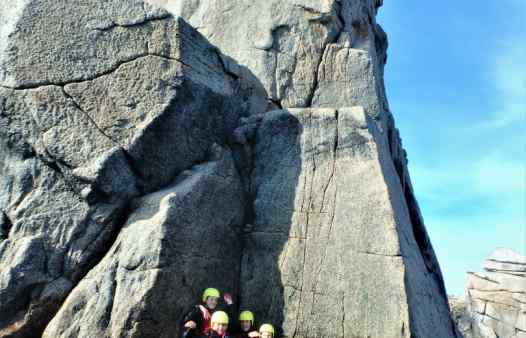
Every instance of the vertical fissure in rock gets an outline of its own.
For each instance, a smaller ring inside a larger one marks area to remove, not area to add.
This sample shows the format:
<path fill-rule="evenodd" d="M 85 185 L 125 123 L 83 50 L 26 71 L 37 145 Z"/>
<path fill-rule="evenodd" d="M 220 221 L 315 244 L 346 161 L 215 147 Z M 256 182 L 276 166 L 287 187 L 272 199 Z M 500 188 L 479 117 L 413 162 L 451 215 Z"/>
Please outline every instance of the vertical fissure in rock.
<path fill-rule="evenodd" d="M 396 172 L 398 176 L 403 189 L 405 190 L 407 185 L 406 176 L 406 172 L 404 163 L 405 157 L 405 152 L 401 146 L 401 142 L 397 132 L 394 126 L 394 122 L 390 116 L 388 123 L 388 135 L 387 140 L 391 156 Z"/>
<path fill-rule="evenodd" d="M 315 94 L 318 87 L 318 77 L 320 73 L 320 69 L 323 61 L 326 49 L 329 46 L 330 42 L 326 42 L 322 48 L 322 52 L 314 69 L 314 74 L 313 83 L 310 91 L 307 98 L 306 103 L 306 107 L 312 107 L 312 103 L 314 99 Z"/>
<path fill-rule="evenodd" d="M 303 303 L 303 291 L 305 278 L 305 274 L 307 263 L 307 255 L 309 227 L 310 216 L 312 201 L 312 193 L 316 171 L 316 163 L 315 152 L 311 150 L 312 171 L 310 175 L 309 191 L 307 194 L 304 190 L 303 192 L 307 197 L 307 205 L 304 211 L 305 215 L 305 225 L 304 236 L 299 235 L 298 241 L 304 241 L 303 252 L 303 256 L 301 274 L 301 283 L 299 289 L 299 294 L 298 309 L 300 309 Z M 299 319 L 302 312 L 298 310 L 296 313 L 296 319 L 295 324 L 294 333 L 293 337 L 295 337 L 298 330 Z M 312 120 L 313 120 L 312 114 L 312 110 L 309 110 L 308 117 L 309 123 L 308 130 L 313 130 Z M 312 144 L 313 140 L 311 138 L 310 143 Z M 308 135 L 312 137 L 312 133 Z"/>
<path fill-rule="evenodd" d="M 236 303 L 237 308 L 242 303 L 243 287 L 243 283 L 241 283 L 243 271 L 243 259 L 247 245 L 247 238 L 252 231 L 256 216 L 254 203 L 256 198 L 256 192 L 253 186 L 252 177 L 255 167 L 255 148 L 257 136 L 257 131 L 261 121 L 257 121 L 254 126 L 244 125 L 248 128 L 254 128 L 249 132 L 243 131 L 243 122 L 239 125 L 237 129 L 242 135 L 243 140 L 236 141 L 244 141 L 241 143 L 234 141 L 228 143 L 233 155 L 235 168 L 240 178 L 243 187 L 244 203 L 243 218 L 241 232 L 238 233 L 240 246 L 239 262 L 239 268 L 236 282 L 239 297 Z M 249 124 L 252 122 L 246 122 Z"/>
<path fill-rule="evenodd" d="M 330 175 L 329 176 L 327 184 L 324 189 L 323 194 L 322 202 L 321 203 L 320 212 L 323 212 L 324 204 L 325 206 L 326 193 L 331 183 L 334 179 L 336 168 L 337 153 L 339 138 L 339 114 L 338 110 L 335 110 L 335 131 L 333 143 L 331 165 L 332 166 Z M 336 210 L 336 205 L 337 187 L 335 187 L 334 196 L 330 218 L 325 247 L 323 255 L 321 259 L 320 264 L 317 275 L 321 276 L 325 260 L 326 259 L 330 242 L 330 239 L 333 227 Z M 319 278 L 317 278 L 313 289 L 316 293 L 318 284 Z"/>
<path fill-rule="evenodd" d="M 345 335 L 345 293 L 343 293 L 342 296 L 342 327 L 342 338 L 343 338 L 347 337 Z"/>
<path fill-rule="evenodd" d="M 279 106 L 281 106 L 281 101 L 283 99 L 281 91 L 283 86 L 280 86 L 279 75 L 279 69 L 278 65 L 279 59 L 279 55 L 281 52 L 281 48 L 280 44 L 281 42 L 281 38 L 287 34 L 291 32 L 291 27 L 287 25 L 283 24 L 284 25 L 279 25 L 273 28 L 271 32 L 272 38 L 272 44 L 271 49 L 273 52 L 274 63 L 273 68 L 273 79 L 271 85 L 270 92 L 268 96 L 271 102 L 280 102 Z M 290 73 L 284 86 L 285 87 L 289 85 L 292 80 Z M 293 61 L 296 62 L 296 60 Z"/>
<path fill-rule="evenodd" d="M 414 237 L 416 241 L 428 272 L 432 273 L 434 269 L 433 257 L 430 251 L 430 245 L 428 237 L 421 218 L 416 200 L 410 188 L 406 187 L 404 190 L 404 194 L 408 209 Z"/>
<path fill-rule="evenodd" d="M 322 201 L 321 203 L 320 212 L 323 212 L 323 208 L 325 203 L 326 193 L 334 177 L 336 165 L 339 133 L 338 127 L 339 121 L 338 122 L 339 114 L 338 110 L 336 110 L 335 113 L 335 134 L 333 142 L 331 170 L 327 183 L 324 188 L 323 193 Z"/>
<path fill-rule="evenodd" d="M 9 234 L 11 229 L 13 225 L 11 220 L 5 211 L 1 210 L 0 213 L 0 241 L 4 240 L 9 238 Z"/>
<path fill-rule="evenodd" d="M 312 86 L 306 100 L 306 107 L 312 107 L 312 103 L 317 90 L 319 85 L 319 79 L 320 69 L 323 63 L 327 48 L 332 44 L 338 41 L 342 33 L 345 29 L 345 21 L 342 14 L 342 5 L 336 1 L 334 4 L 334 10 L 336 14 L 336 25 L 338 26 L 338 30 L 332 39 L 329 35 L 327 40 L 323 44 L 319 58 L 314 68 L 314 74 Z"/>

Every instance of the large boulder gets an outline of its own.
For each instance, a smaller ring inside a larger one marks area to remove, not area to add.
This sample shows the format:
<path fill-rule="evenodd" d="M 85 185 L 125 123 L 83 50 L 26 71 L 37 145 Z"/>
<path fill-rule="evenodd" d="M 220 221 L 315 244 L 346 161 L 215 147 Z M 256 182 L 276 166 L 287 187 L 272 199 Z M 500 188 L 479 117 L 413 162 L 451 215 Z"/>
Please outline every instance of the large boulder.
<path fill-rule="evenodd" d="M 463 315 L 457 323 L 465 338 L 526 338 L 526 257 L 513 250 L 505 248 L 498 248 L 491 253 L 484 265 L 485 271 L 476 273 L 472 272 L 468 273 L 466 284 L 466 309 Z"/>

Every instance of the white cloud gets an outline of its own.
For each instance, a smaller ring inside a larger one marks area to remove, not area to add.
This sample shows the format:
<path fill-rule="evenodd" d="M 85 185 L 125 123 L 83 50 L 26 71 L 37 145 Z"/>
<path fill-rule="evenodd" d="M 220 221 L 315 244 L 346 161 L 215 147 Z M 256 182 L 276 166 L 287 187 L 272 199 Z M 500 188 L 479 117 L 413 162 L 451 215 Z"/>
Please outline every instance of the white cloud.
<path fill-rule="evenodd" d="M 513 39 L 503 43 L 503 48 L 497 56 L 493 71 L 496 82 L 496 87 L 504 99 L 517 100 L 524 103 L 526 96 L 526 47 L 523 40 Z"/>
<path fill-rule="evenodd" d="M 518 33 L 519 37 L 511 38 L 500 43 L 500 47 L 490 62 L 490 78 L 494 80 L 495 94 L 494 103 L 498 108 L 490 114 L 490 118 L 479 125 L 478 129 L 494 129 L 506 127 L 516 123 L 522 124 L 523 128 L 526 124 L 526 46 L 523 42 L 526 37 L 526 32 L 522 33 Z"/>

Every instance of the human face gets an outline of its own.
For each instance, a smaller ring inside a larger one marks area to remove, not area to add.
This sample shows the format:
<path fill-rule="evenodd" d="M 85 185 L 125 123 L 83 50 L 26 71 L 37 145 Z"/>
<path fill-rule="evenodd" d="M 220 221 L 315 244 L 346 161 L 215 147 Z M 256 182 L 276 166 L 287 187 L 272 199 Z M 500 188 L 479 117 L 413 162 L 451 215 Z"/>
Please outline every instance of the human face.
<path fill-rule="evenodd" d="M 215 297 L 211 296 L 207 298 L 205 304 L 206 302 L 206 306 L 211 310 L 215 309 L 218 303 L 218 297 Z"/>
<path fill-rule="evenodd" d="M 248 332 L 250 330 L 251 326 L 251 321 L 247 321 L 243 320 L 244 321 L 240 321 L 240 325 L 243 332 Z"/>
<path fill-rule="evenodd" d="M 212 323 L 212 329 L 220 335 L 223 335 L 225 332 L 227 328 L 227 324 L 216 323 Z"/>
<path fill-rule="evenodd" d="M 260 334 L 260 338 L 272 338 L 272 334 L 269 332 L 263 332 Z"/>

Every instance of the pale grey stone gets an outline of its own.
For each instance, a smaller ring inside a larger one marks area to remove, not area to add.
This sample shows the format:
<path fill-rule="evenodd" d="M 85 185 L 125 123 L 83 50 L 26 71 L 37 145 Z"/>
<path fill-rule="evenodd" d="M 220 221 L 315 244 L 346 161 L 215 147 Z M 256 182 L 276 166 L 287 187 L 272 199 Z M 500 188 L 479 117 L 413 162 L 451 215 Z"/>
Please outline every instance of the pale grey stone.
<path fill-rule="evenodd" d="M 353 105 L 359 105 L 365 107 L 365 110 L 378 117 L 382 109 L 378 106 L 381 101 L 380 95 L 377 91 L 377 80 L 375 76 L 375 72 L 374 61 L 368 52 L 361 49 L 346 47 L 341 44 L 330 44 L 326 50 L 321 64 L 320 64 L 318 76 L 318 88 L 314 95 L 313 102 L 315 105 L 323 107 Z"/>
<path fill-rule="evenodd" d="M 519 309 L 524 305 L 513 296 L 516 294 L 505 291 L 480 291 L 475 289 L 471 289 L 467 291 L 470 299 L 475 300 L 481 300 L 496 303 L 513 307 Z"/>
<path fill-rule="evenodd" d="M 501 304 L 490 302 L 488 302 L 485 313 L 488 316 L 511 327 L 515 327 L 516 322 L 519 309 Z M 506 335 L 509 336 L 511 335 Z"/>
<path fill-rule="evenodd" d="M 484 301 L 474 299 L 470 302 L 469 306 L 469 310 L 473 312 L 476 312 L 481 314 L 485 314 L 486 312 L 486 304 L 488 304 Z"/>
<path fill-rule="evenodd" d="M 330 57 L 327 50 L 343 36 L 346 46 L 364 51 L 364 57 L 369 59 L 371 70 L 376 76 L 364 80 L 382 88 L 381 80 L 386 43 L 384 34 L 375 21 L 376 10 L 382 2 L 366 0 L 277 0 L 253 2 L 248 3 L 241 0 L 196 1 L 192 0 L 147 0 L 152 4 L 158 5 L 171 12 L 184 17 L 213 43 L 242 64 L 246 66 L 261 80 L 271 99 L 280 102 L 283 107 L 302 107 L 319 105 L 313 99 L 315 91 L 319 88 L 320 92 L 327 94 L 335 88 L 343 91 L 350 84 L 355 85 L 348 76 L 338 84 L 320 81 L 330 75 L 318 75 L 321 63 L 328 66 Z M 344 105 L 339 98 L 332 103 L 332 107 L 351 106 L 362 103 L 346 101 Z M 377 115 L 381 114 L 377 110 L 368 112 Z"/>
<path fill-rule="evenodd" d="M 447 304 L 439 298 L 418 295 L 440 293 L 440 285 L 430 274 L 424 273 L 426 267 L 415 241 L 406 205 L 394 201 L 402 201 L 400 185 L 391 162 L 384 161 L 387 144 L 377 141 L 378 131 L 374 121 L 367 116 L 362 107 L 340 109 L 293 109 L 269 112 L 263 117 L 255 138 L 255 161 L 251 187 L 255 197 L 254 208 L 255 218 L 253 230 L 246 239 L 249 244 L 243 254 L 241 306 L 255 310 L 257 318 L 275 323 L 282 327 L 284 336 L 350 337 L 354 336 L 385 337 L 408 337 L 412 335 L 440 337 L 455 336 Z M 270 292 L 263 300 L 259 295 Z M 261 251 L 269 253 L 263 257 Z"/>
<path fill-rule="evenodd" d="M 466 280 L 467 296 L 467 308 L 463 318 L 470 318 L 470 328 L 462 332 L 466 338 L 485 338 L 489 337 L 510 338 L 519 337 L 526 327 L 526 276 L 519 274 L 523 266 L 524 257 L 511 249 L 499 248 L 492 252 L 490 256 L 485 262 L 484 267 L 487 272 L 477 273 L 469 272 Z M 468 326 L 458 315 L 456 320 L 458 328 Z"/>
<path fill-rule="evenodd" d="M 508 248 L 497 248 L 492 252 L 488 258 L 488 260 L 499 262 L 517 264 L 522 264 L 526 265 L 526 256 L 522 255 L 516 251 Z"/>
<path fill-rule="evenodd" d="M 526 307 L 520 310 L 517 315 L 517 319 L 515 325 L 515 327 L 519 330 L 525 331 L 526 333 Z"/>
<path fill-rule="evenodd" d="M 495 272 L 499 272 L 508 273 L 513 275 L 522 276 L 526 277 L 526 257 L 513 250 L 505 248 L 498 248 L 493 251 L 485 262 L 484 267 L 485 271 Z"/>
<path fill-rule="evenodd" d="M 499 262 L 491 260 L 486 260 L 484 264 L 484 268 L 486 271 L 499 272 L 504 272 L 512 274 L 521 275 L 522 275 L 526 274 L 526 264 L 521 264 L 507 263 Z"/>
<path fill-rule="evenodd" d="M 494 332 L 497 337 L 513 337 L 516 331 L 514 325 L 511 325 L 503 321 L 489 316 L 485 316 L 483 320 L 483 324 Z"/>

